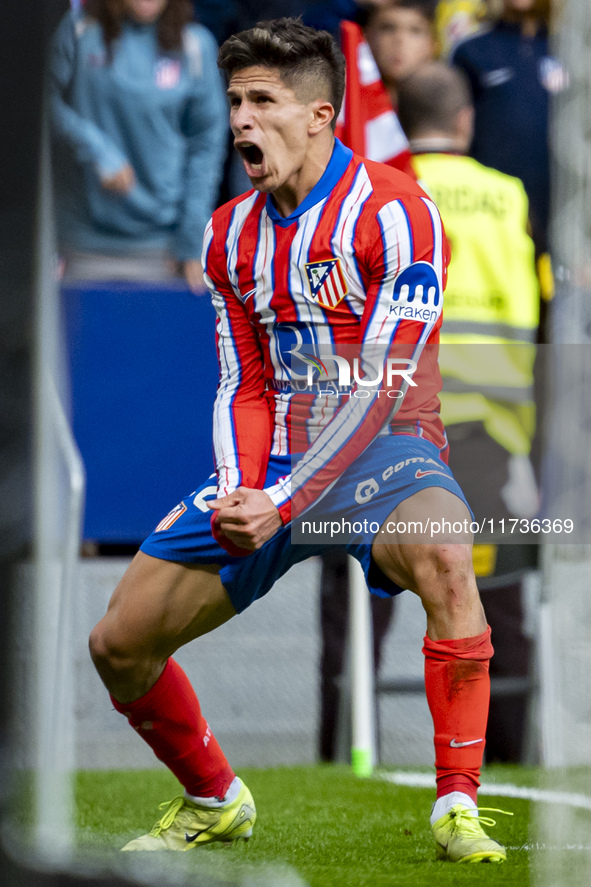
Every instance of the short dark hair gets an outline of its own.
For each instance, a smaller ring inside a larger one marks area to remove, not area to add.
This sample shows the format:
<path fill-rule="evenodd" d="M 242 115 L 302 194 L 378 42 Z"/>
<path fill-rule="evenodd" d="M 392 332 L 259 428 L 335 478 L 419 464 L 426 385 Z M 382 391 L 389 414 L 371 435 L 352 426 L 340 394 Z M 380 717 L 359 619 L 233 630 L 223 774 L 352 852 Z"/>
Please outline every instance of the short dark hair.
<path fill-rule="evenodd" d="M 230 80 L 236 71 L 255 66 L 277 69 L 283 82 L 297 93 L 309 89 L 313 83 L 318 90 L 321 84 L 325 84 L 328 91 L 327 97 L 336 112 L 332 124 L 333 130 L 341 107 L 345 85 L 345 58 L 330 33 L 305 26 L 301 20 L 296 18 L 282 18 L 276 20 L 259 22 L 255 27 L 232 36 L 223 43 L 218 53 L 218 65 Z"/>
<path fill-rule="evenodd" d="M 452 133 L 456 116 L 461 109 L 472 104 L 471 92 L 467 79 L 461 70 L 455 67 L 451 67 L 442 62 L 436 61 L 426 63 L 401 81 L 398 91 L 398 116 L 403 129 L 409 139 L 416 138 L 423 130 L 432 129 Z"/>
<path fill-rule="evenodd" d="M 357 22 L 364 28 L 370 26 L 373 18 L 377 14 L 381 11 L 392 8 L 397 8 L 415 10 L 427 20 L 432 26 L 434 25 L 437 5 L 438 0 L 390 0 L 390 2 L 378 5 L 371 5 L 360 9 L 356 17 Z"/>

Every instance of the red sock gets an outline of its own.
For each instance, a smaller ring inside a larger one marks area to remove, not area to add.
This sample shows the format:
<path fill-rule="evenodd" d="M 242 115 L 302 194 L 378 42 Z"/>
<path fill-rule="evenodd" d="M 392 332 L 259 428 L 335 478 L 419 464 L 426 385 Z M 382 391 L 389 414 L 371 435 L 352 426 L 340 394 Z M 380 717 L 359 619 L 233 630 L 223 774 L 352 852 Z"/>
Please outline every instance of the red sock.
<path fill-rule="evenodd" d="M 426 635 L 424 642 L 426 695 L 434 724 L 437 779 L 437 797 L 456 791 L 464 792 L 476 802 L 476 797 L 484 749 L 490 692 L 489 661 L 494 653 L 490 639 L 491 630 L 489 626 L 481 635 L 469 638 L 433 641 Z"/>
<path fill-rule="evenodd" d="M 127 717 L 129 722 L 152 749 L 159 760 L 163 761 L 179 780 L 189 794 L 201 797 L 224 797 L 234 777 L 233 772 L 202 714 L 197 697 L 183 669 L 171 657 L 153 687 L 141 698 L 130 703 L 120 703 L 111 696 L 111 700 L 116 710 Z"/>

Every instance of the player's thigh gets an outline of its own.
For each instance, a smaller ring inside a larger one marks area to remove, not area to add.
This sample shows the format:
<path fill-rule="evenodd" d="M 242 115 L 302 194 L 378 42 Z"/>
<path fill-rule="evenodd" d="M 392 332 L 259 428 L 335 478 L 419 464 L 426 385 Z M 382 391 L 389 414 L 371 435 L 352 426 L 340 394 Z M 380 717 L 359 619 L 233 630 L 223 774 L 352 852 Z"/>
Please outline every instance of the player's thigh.
<path fill-rule="evenodd" d="M 471 515 L 464 501 L 446 489 L 434 486 L 425 488 L 404 500 L 394 509 L 382 526 L 372 546 L 372 558 L 383 573 L 395 583 L 420 595 L 425 602 L 432 596 L 438 597 L 440 586 L 448 586 L 452 576 L 475 591 L 471 558 L 472 536 L 470 529 Z"/>
<path fill-rule="evenodd" d="M 164 658 L 170 656 L 177 649 L 195 638 L 207 633 L 230 619 L 236 612 L 220 580 L 217 566 L 173 562 L 152 557 L 139 551 L 114 592 L 105 616 L 97 628 L 106 647 L 125 655 Z"/>

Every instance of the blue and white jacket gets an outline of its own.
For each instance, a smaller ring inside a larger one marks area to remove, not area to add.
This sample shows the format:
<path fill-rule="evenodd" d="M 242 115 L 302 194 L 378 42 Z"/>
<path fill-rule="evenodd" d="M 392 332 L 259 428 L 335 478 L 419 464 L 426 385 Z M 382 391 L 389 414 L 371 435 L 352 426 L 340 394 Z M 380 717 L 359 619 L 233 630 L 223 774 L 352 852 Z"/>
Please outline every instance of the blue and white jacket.
<path fill-rule="evenodd" d="M 193 23 L 184 28 L 182 50 L 165 52 L 159 48 L 155 25 L 139 25 L 126 20 L 109 56 L 99 23 L 82 13 L 70 11 L 62 20 L 53 39 L 50 62 L 50 95 L 53 130 L 56 137 L 58 169 L 58 223 L 61 245 L 86 251 L 132 254 L 154 248 L 169 250 L 179 260 L 200 259 L 205 226 L 214 207 L 224 159 L 228 127 L 228 114 L 221 77 L 216 65 L 217 45 L 208 30 Z M 134 170 L 137 182 L 129 194 L 117 195 L 103 189 L 99 175 L 114 174 L 128 162 Z"/>

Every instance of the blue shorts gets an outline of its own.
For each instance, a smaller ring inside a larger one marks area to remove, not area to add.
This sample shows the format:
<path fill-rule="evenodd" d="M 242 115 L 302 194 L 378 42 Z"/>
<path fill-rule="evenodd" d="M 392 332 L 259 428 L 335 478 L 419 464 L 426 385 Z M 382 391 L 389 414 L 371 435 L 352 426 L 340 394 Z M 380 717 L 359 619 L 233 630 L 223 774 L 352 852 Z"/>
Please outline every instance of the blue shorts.
<path fill-rule="evenodd" d="M 378 528 L 401 502 L 426 487 L 443 487 L 458 496 L 468 507 L 464 496 L 447 465 L 441 460 L 438 448 L 428 440 L 412 435 L 394 435 L 376 439 L 343 474 L 329 492 L 300 519 L 281 529 L 260 549 L 245 557 L 233 557 L 217 543 L 211 532 L 211 511 L 204 502 L 216 497 L 217 485 L 215 475 L 211 475 L 200 488 L 184 499 L 165 517 L 141 546 L 141 551 L 154 557 L 170 561 L 221 565 L 220 578 L 236 610 L 240 612 L 269 591 L 275 582 L 295 564 L 335 546 L 345 549 L 361 563 L 370 592 L 382 597 L 398 594 L 402 589 L 389 580 L 377 567 L 371 557 L 371 547 Z M 291 471 L 291 457 L 271 456 L 265 485 L 270 485 Z M 345 531 L 327 540 L 325 535 L 320 542 L 308 528 L 346 520 Z"/>

